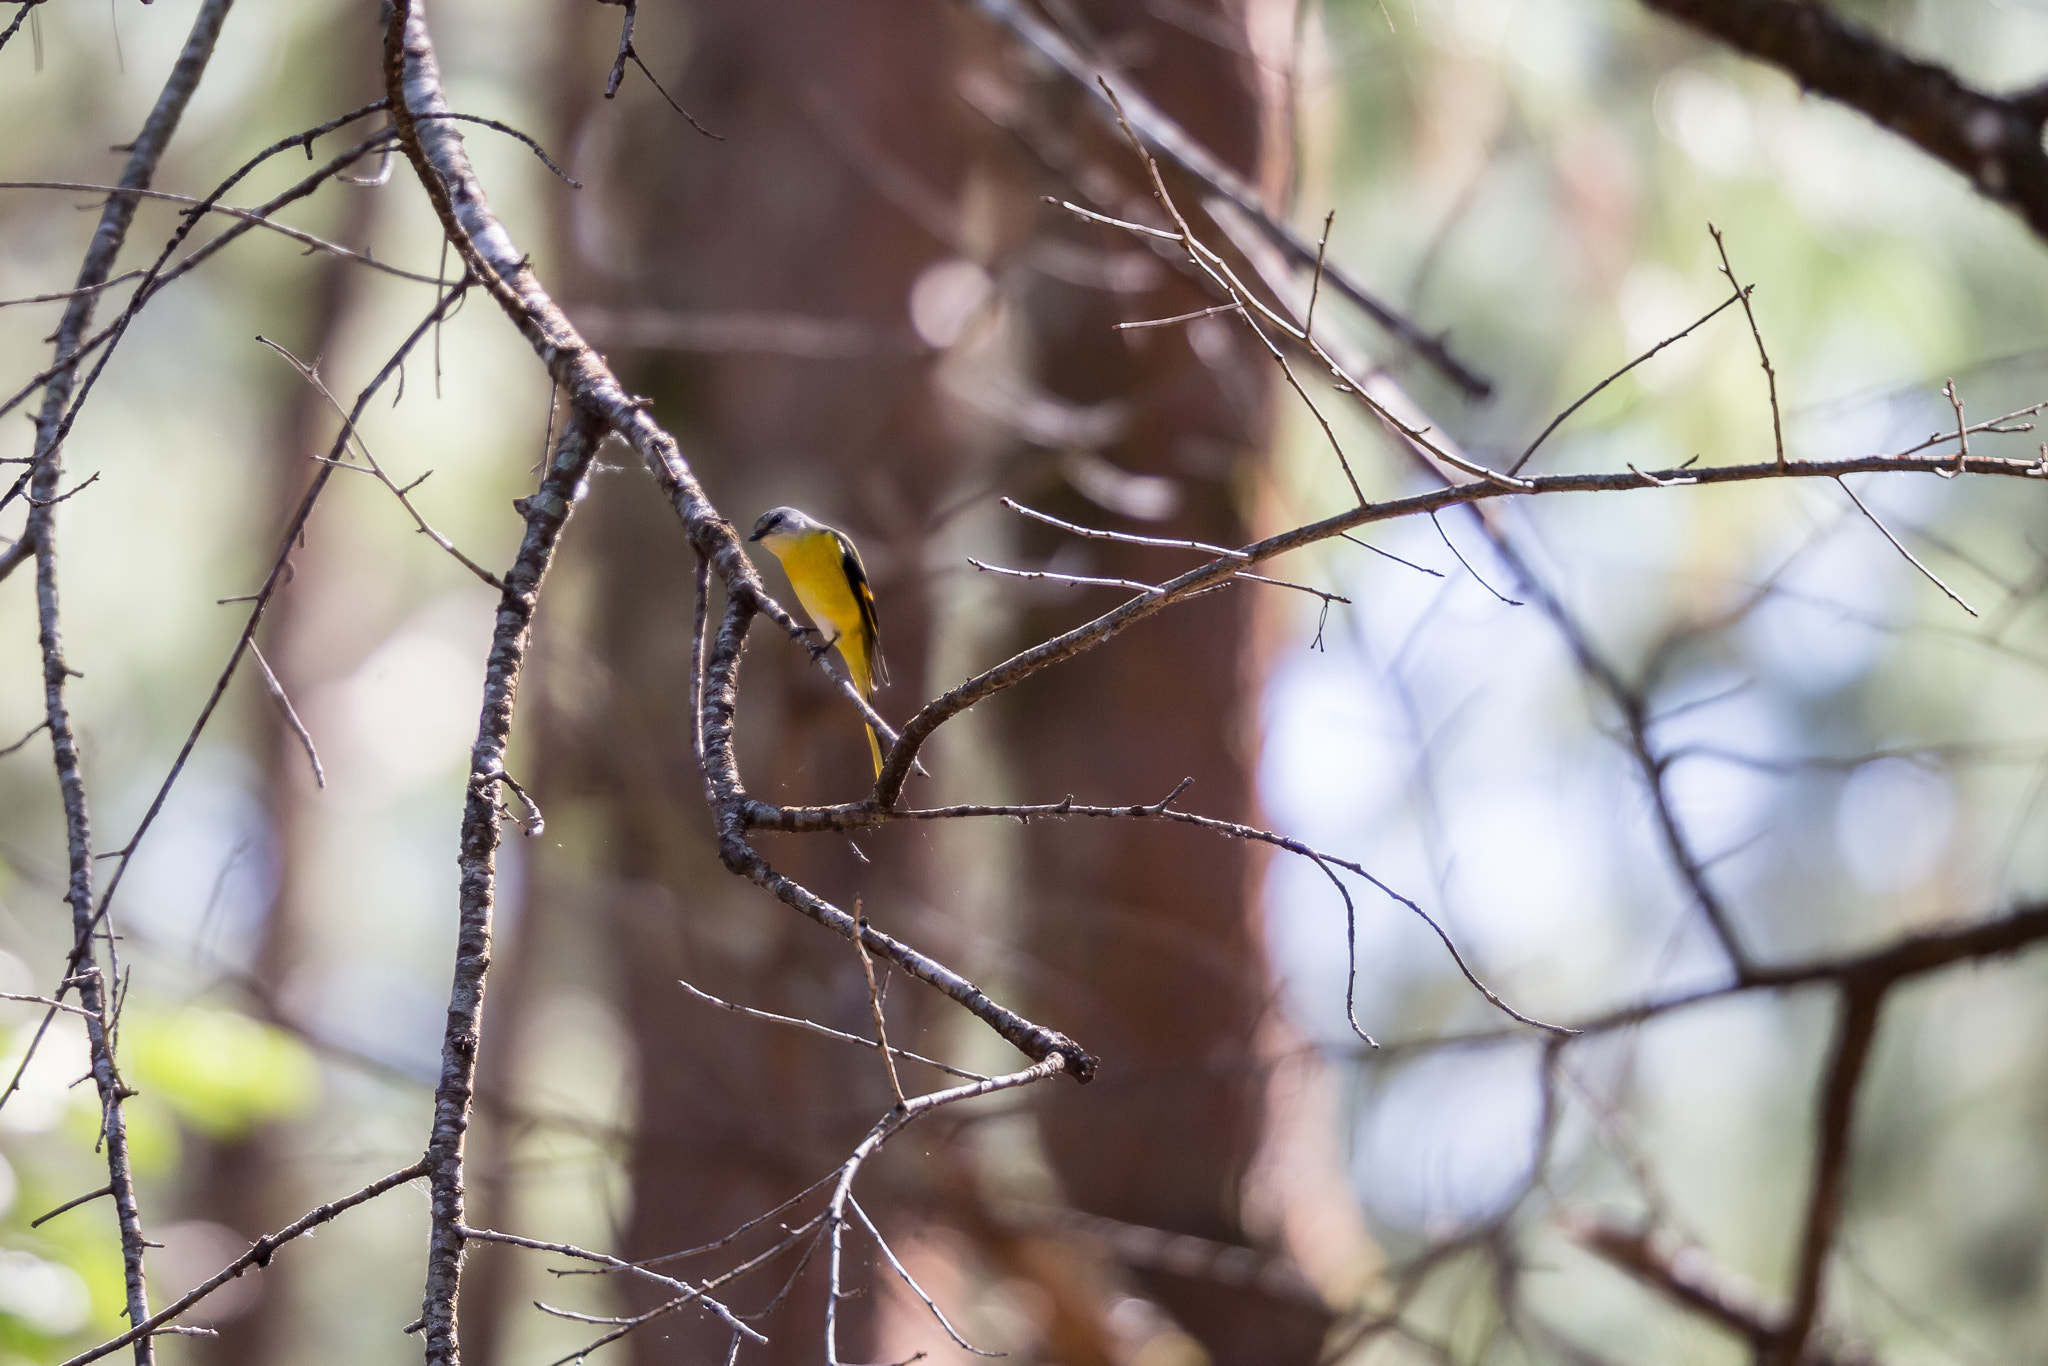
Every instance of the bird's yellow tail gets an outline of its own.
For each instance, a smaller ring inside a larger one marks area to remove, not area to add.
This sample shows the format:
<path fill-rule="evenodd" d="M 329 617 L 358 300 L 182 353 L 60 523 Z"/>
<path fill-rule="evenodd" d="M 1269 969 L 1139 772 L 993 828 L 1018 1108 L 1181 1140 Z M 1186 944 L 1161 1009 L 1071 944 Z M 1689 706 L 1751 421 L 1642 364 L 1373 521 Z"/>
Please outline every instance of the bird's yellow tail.
<path fill-rule="evenodd" d="M 866 727 L 874 765 L 875 774 L 879 778 L 883 768 L 883 756 L 877 732 L 871 725 Z"/>

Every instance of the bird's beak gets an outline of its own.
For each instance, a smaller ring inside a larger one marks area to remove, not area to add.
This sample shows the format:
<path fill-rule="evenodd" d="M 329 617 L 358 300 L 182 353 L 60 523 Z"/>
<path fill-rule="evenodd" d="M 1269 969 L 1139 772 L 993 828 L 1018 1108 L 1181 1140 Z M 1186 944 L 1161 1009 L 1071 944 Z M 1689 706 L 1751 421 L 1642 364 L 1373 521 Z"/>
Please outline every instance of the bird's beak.
<path fill-rule="evenodd" d="M 750 543 L 760 541 L 766 533 L 765 530 L 756 530 L 747 538 Z"/>

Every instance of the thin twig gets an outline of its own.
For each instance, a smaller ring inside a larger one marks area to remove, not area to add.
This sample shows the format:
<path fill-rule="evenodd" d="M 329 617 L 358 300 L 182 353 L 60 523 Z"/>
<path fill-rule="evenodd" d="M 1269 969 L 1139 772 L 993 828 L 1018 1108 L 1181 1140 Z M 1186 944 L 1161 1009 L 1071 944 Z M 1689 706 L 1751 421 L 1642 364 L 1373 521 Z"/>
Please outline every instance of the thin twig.
<path fill-rule="evenodd" d="M 349 260 L 379 272 L 418 283 L 435 283 L 436 278 L 380 262 L 371 256 L 334 243 L 309 232 L 271 219 L 265 207 L 248 208 L 214 203 L 189 195 L 159 190 L 143 190 L 140 197 L 200 207 L 197 211 L 236 219 L 244 231 L 259 227 L 298 242 L 311 250 Z M 55 181 L 0 181 L 0 189 L 35 189 L 112 194 L 119 192 L 120 187 L 102 183 Z M 388 134 L 380 134 L 370 140 L 369 151 L 388 140 Z M 120 277 L 125 280 L 150 273 L 144 269 Z M 359 159 L 365 151 L 356 151 L 349 160 Z M 168 271 L 155 278 L 158 283 L 169 275 Z M 320 179 L 333 178 L 332 172 Z M 20 300 L 11 302 L 33 302 L 37 300 Z"/>
<path fill-rule="evenodd" d="M 423 318 L 359 394 L 345 424 L 293 514 L 241 634 L 173 763 L 135 830 L 119 851 L 120 858 L 101 898 L 95 921 L 105 917 L 137 847 L 154 823 L 228 687 L 274 595 L 286 580 L 291 554 L 343 450 L 348 433 L 376 393 L 400 370 L 406 356 L 423 340 L 436 322 L 457 305 L 473 282 L 466 277 Z"/>
<path fill-rule="evenodd" d="M 26 501 L 31 507 L 40 508 L 53 507 L 67 501 L 98 481 L 101 471 L 95 472 L 66 492 L 39 499 L 34 493 L 27 494 Z"/>
<path fill-rule="evenodd" d="M 1145 595 L 1157 595 L 1164 591 L 1160 586 L 1127 579 L 1077 575 L 1048 570 L 1024 570 L 989 564 L 970 556 L 966 561 L 978 571 L 999 576 L 1034 581 L 1055 582 L 1072 586 L 1117 588 Z"/>
<path fill-rule="evenodd" d="M 1225 313 L 1240 312 L 1240 305 L 1233 302 L 1212 306 L 1168 317 L 1120 322 L 1112 325 L 1113 331 L 1131 331 L 1167 327 Z"/>
<path fill-rule="evenodd" d="M 96 293 L 144 275 L 140 268 L 130 270 L 104 281 L 92 285 L 70 290 L 12 299 L 0 300 L 0 308 L 29 304 L 63 301 L 89 294 Z"/>
<path fill-rule="evenodd" d="M 102 1197 L 112 1195 L 115 1191 L 113 1185 L 106 1185 L 95 1190 L 66 1201 L 30 1222 L 29 1228 L 35 1229 L 64 1213 Z M 4 999 L 25 1000 L 42 1000 L 43 1004 L 82 1015 L 89 1014 L 83 1010 L 34 997 L 9 996 Z"/>
<path fill-rule="evenodd" d="M 831 1038 L 869 1048 L 885 1047 L 873 1040 L 834 1029 L 812 1020 L 778 1014 L 730 1002 L 702 990 L 686 980 L 679 980 L 678 984 L 695 997 L 723 1009 L 767 1022 L 790 1026 Z M 986 1075 L 962 1069 L 912 1051 L 888 1044 L 887 1049 L 890 1054 L 923 1064 L 967 1080 L 987 1080 Z"/>
<path fill-rule="evenodd" d="M 857 1200 L 849 1195 L 848 1204 L 899 1277 L 923 1303 L 948 1336 L 960 1347 L 978 1357 L 997 1358 L 1007 1356 L 1005 1352 L 980 1349 L 969 1342 L 958 1332 L 929 1295 L 902 1264 L 874 1222 Z"/>
<path fill-rule="evenodd" d="M 1303 337 L 1312 337 L 1314 313 L 1325 271 L 1327 246 L 1334 221 L 1335 209 L 1327 212 L 1323 230 L 1317 245 L 1316 260 L 1309 297 L 1302 323 Z"/>
<path fill-rule="evenodd" d="M 820 1178 L 776 1206 L 745 1221 L 717 1239 L 686 1249 L 639 1260 L 631 1265 L 642 1267 L 662 1265 L 726 1247 L 754 1228 L 773 1220 L 814 1193 L 837 1180 L 836 1170 Z M 618 1268 L 550 1268 L 551 1273 L 559 1278 L 583 1275 L 612 1275 Z M 732 1278 L 730 1273 L 705 1281 L 707 1286 L 728 1281 Z M 795 1232 L 807 1230 L 820 1216 L 814 1216 Z"/>
<path fill-rule="evenodd" d="M 1393 562 L 1431 577 L 1442 579 L 1446 576 L 1440 571 L 1418 564 L 1347 533 L 1340 533 L 1340 538 Z"/>
<path fill-rule="evenodd" d="M 22 749 L 39 734 L 49 726 L 47 718 L 39 722 L 18 740 L 4 748 L 0 748 L 0 758 L 7 757 Z"/>
<path fill-rule="evenodd" d="M 505 134 L 527 146 L 557 178 L 576 189 L 584 188 L 582 183 L 572 177 L 552 159 L 538 141 L 529 135 L 498 120 L 481 116 L 452 112 L 421 115 L 417 117 L 448 119 L 476 124 Z"/>
<path fill-rule="evenodd" d="M 331 456 L 327 459 L 337 467 L 370 474 L 391 491 L 415 522 L 418 529 L 487 585 L 502 592 L 504 587 L 499 578 L 467 556 L 451 540 L 431 526 L 411 501 L 409 494 L 433 472 L 429 471 L 402 488 L 392 480 L 370 452 L 353 416 L 345 410 L 319 376 L 315 367 L 301 360 L 285 346 L 259 334 L 255 339 L 281 356 L 319 393 L 342 419 L 344 433 L 367 466 L 355 466 Z"/>
<path fill-rule="evenodd" d="M 349 1210 L 425 1174 L 427 1164 L 420 1162 L 385 1176 L 347 1196 L 318 1207 L 273 1234 L 260 1238 L 226 1267 L 125 1332 L 63 1362 L 58 1366 L 84 1366 L 131 1342 L 142 1343 L 223 1286 L 253 1267 L 267 1267 L 278 1249 Z"/>
<path fill-rule="evenodd" d="M 1300 235 L 1271 215 L 1259 191 L 1220 162 L 1173 120 L 1120 76 L 1113 90 L 1106 73 L 1049 24 L 1016 0 L 971 0 L 978 9 L 1048 61 L 1061 76 L 1091 102 L 1091 108 L 1105 119 L 1131 126 L 1148 152 L 1156 151 L 1245 214 L 1274 245 L 1300 266 L 1310 266 L 1317 253 Z M 1333 262 L 1324 269 L 1328 283 L 1472 398 L 1485 398 L 1491 385 L 1452 355 L 1443 342 L 1384 303 Z"/>
<path fill-rule="evenodd" d="M 1721 260 L 1721 269 L 1740 300 L 1749 323 L 1767 381 L 1777 464 L 1781 470 L 1788 464 L 1774 370 L 1755 315 L 1750 297 L 1753 286 L 1745 288 L 1733 273 L 1721 231 L 1711 221 L 1708 226 Z"/>
<path fill-rule="evenodd" d="M 1492 586 L 1471 564 L 1451 540 L 1438 515 L 1433 511 L 1430 515 L 1430 519 L 1444 545 L 1452 554 L 1469 576 L 1502 604 L 1508 606 L 1524 606 L 1520 600 L 1510 598 Z"/>
<path fill-rule="evenodd" d="M 419 276 L 377 263 L 366 254 L 353 253 L 272 223 L 268 216 L 288 204 L 311 194 L 327 181 L 341 177 L 341 171 L 368 152 L 389 143 L 392 134 L 386 129 L 350 148 L 264 204 L 237 214 L 238 222 L 138 288 L 138 294 L 151 297 L 259 226 L 271 227 L 347 259 L 408 278 L 434 284 L 432 277 Z M 119 326 L 117 320 L 89 338 L 50 367 L 34 376 L 0 406 L 0 415 L 12 410 L 51 378 L 68 371 L 115 336 Z M 168 196 L 183 201 L 185 196 Z"/>
<path fill-rule="evenodd" d="M 282 684 L 252 639 L 249 649 L 262 674 L 267 688 L 287 724 L 299 741 L 307 756 L 318 788 L 325 788 L 324 771 L 313 740 L 307 728 L 297 714 Z"/>
<path fill-rule="evenodd" d="M 1056 1053 L 1024 1070 L 919 1096 L 902 1103 L 882 1118 L 855 1148 L 840 1169 L 826 1215 L 829 1235 L 829 1265 L 825 1309 L 824 1337 L 826 1366 L 839 1366 L 836 1338 L 838 1304 L 844 1296 L 842 1276 L 842 1236 L 852 1187 L 864 1163 L 902 1129 L 927 1113 L 962 1101 L 1047 1080 L 1065 1070 L 1067 1060 Z"/>
<path fill-rule="evenodd" d="M 862 966 L 873 1020 L 877 1031 L 878 1048 L 882 1056 L 892 1093 L 899 1107 L 906 1104 L 906 1097 L 895 1066 L 894 1051 L 888 1043 L 884 1008 L 871 956 L 865 946 L 865 932 L 868 928 L 867 919 L 861 914 L 858 899 L 855 905 L 856 928 L 861 932 L 851 937 Z"/>
<path fill-rule="evenodd" d="M 1243 560 L 1245 552 L 1199 541 L 1148 537 L 1079 525 L 1031 508 L 1003 495 L 997 501 L 1005 508 L 1076 536 L 1154 548 L 1187 550 L 1211 556 Z"/>
<path fill-rule="evenodd" d="M 4 1000 L 41 1005 L 56 1010 L 90 1019 L 97 1018 L 92 1011 L 47 997 L 37 995 L 0 992 L 0 1000 Z"/>
<path fill-rule="evenodd" d="M 1965 415 L 1964 404 L 1954 380 L 1951 376 L 1944 385 L 1943 393 L 1949 400 L 1956 418 L 1956 438 L 1958 442 L 1958 462 L 1955 474 L 1961 474 L 1966 465 L 1969 453 L 1969 428 Z"/>
<path fill-rule="evenodd" d="M 653 1271 L 644 1265 L 563 1243 L 544 1241 L 490 1230 L 461 1226 L 458 1230 L 461 1237 L 469 1240 L 490 1242 L 559 1254 L 593 1262 L 613 1270 L 630 1273 L 683 1292 L 687 1298 L 708 1308 L 729 1327 L 758 1343 L 768 1342 L 766 1336 L 737 1319 L 727 1306 L 707 1294 L 704 1288 Z"/>
<path fill-rule="evenodd" d="M 637 0 L 599 0 L 603 3 L 620 5 L 625 11 L 617 53 L 606 83 L 604 98 L 609 100 L 615 97 L 623 79 L 626 63 L 630 60 L 640 69 L 664 100 L 700 134 L 715 141 L 724 141 L 723 136 L 711 132 L 670 96 L 666 90 L 648 69 L 637 52 L 633 40 L 637 14 Z"/>
<path fill-rule="evenodd" d="M 1068 798 L 1052 804 L 962 804 L 935 808 L 881 809 L 866 805 L 789 808 L 752 804 L 745 813 L 749 824 L 798 834 L 824 830 L 847 831 L 904 820 L 924 821 L 972 818 L 1008 818 L 1026 820 L 1040 818 L 1157 819 L 1191 826 L 1234 838 L 1266 844 L 1311 860 L 1329 876 L 1350 908 L 1349 892 L 1331 871 L 1332 866 L 1355 874 L 1418 917 L 1438 935 L 1464 978 L 1500 1011 L 1516 1021 L 1564 1037 L 1577 1031 L 1528 1016 L 1510 1006 L 1475 974 L 1444 927 L 1412 899 L 1394 890 L 1360 863 L 1321 851 L 1293 838 L 1255 827 L 1174 809 L 1171 805 L 1190 783 L 1187 779 L 1157 804 L 1085 805 Z"/>
<path fill-rule="evenodd" d="M 1680 331 L 1665 338 L 1600 381 L 1555 416 L 1525 449 L 1507 471 L 1518 475 L 1537 450 L 1560 426 L 1589 401 L 1632 370 L 1648 361 L 1665 349 L 1686 337 L 1738 301 L 1748 303 L 1742 295 L 1733 295 Z"/>
<path fill-rule="evenodd" d="M 1979 613 L 1917 558 L 1883 523 L 1849 486 L 1844 479 L 1837 477 L 1835 481 L 1849 497 L 1858 509 L 1898 552 L 1929 581 L 1971 616 L 1978 617 Z"/>

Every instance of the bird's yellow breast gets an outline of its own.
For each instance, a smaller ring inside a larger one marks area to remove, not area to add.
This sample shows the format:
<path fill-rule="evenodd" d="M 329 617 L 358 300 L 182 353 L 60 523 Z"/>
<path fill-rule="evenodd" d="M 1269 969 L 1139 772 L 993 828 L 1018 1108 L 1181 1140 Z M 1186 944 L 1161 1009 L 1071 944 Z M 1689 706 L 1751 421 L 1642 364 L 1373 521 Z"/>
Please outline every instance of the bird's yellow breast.
<path fill-rule="evenodd" d="M 781 562 L 800 603 L 812 622 L 834 638 L 858 689 L 865 694 L 874 690 L 865 623 L 861 607 L 847 576 L 839 540 L 830 533 L 821 531 L 798 536 L 766 538 L 766 542 Z"/>

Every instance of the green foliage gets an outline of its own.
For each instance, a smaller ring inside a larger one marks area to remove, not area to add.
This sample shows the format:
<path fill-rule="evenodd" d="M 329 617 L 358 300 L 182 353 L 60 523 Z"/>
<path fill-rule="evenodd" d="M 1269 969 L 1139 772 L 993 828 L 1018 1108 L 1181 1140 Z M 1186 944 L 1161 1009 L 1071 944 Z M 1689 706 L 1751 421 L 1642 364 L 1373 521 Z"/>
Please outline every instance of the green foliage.
<path fill-rule="evenodd" d="M 123 1029 L 125 1068 L 132 1085 L 166 1105 L 184 1124 L 216 1140 L 240 1137 L 260 1122 L 299 1114 L 318 1097 L 318 1068 L 308 1049 L 291 1035 L 230 1010 L 193 1006 L 162 1016 L 144 1014 L 128 1018 Z M 130 1134 L 152 1127 L 133 1109 Z M 146 1154 L 137 1151 L 139 1165 Z"/>

